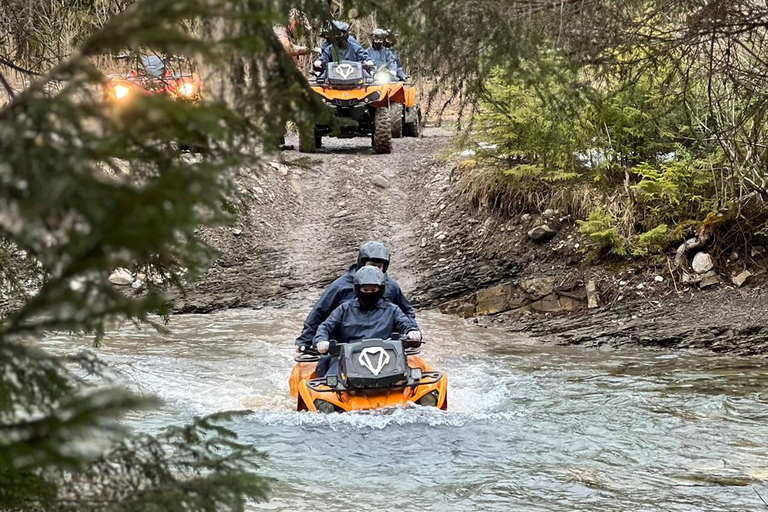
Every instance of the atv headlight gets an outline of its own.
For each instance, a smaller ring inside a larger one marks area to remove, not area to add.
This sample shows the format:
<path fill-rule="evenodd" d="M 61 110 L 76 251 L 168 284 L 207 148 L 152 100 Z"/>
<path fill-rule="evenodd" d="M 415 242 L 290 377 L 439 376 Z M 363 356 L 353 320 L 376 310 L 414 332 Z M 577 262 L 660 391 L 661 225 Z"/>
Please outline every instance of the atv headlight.
<path fill-rule="evenodd" d="M 391 76 L 388 71 L 378 71 L 374 76 L 374 82 L 377 84 L 381 85 L 389 83 L 391 80 Z"/>
<path fill-rule="evenodd" d="M 179 90 L 181 95 L 187 98 L 193 97 L 196 93 L 196 88 L 194 84 L 190 82 L 185 82 L 181 84 Z"/>
<path fill-rule="evenodd" d="M 124 85 L 116 85 L 113 90 L 114 97 L 117 99 L 121 99 L 128 95 L 129 91 L 128 87 Z"/>

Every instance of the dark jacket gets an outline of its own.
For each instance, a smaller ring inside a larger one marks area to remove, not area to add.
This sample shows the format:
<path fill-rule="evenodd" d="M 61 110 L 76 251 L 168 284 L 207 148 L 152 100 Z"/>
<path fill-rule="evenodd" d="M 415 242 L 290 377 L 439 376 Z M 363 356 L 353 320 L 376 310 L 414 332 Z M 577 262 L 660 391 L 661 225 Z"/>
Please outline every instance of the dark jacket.
<path fill-rule="evenodd" d="M 333 282 L 323 294 L 305 320 L 302 332 L 296 341 L 296 345 L 310 346 L 320 324 L 327 319 L 334 310 L 343 303 L 355 298 L 354 285 L 354 276 L 357 266 L 353 264 L 345 274 Z M 415 311 L 396 282 L 387 276 L 384 298 L 401 309 L 403 313 L 415 323 Z"/>
<path fill-rule="evenodd" d="M 395 60 L 391 51 L 385 47 L 378 49 L 372 47 L 367 50 L 369 59 L 373 61 L 377 71 L 383 68 L 395 72 L 397 71 L 397 65 Z"/>
<path fill-rule="evenodd" d="M 349 343 L 372 338 L 389 339 L 393 332 L 398 332 L 401 336 L 418 329 L 414 321 L 406 316 L 399 307 L 381 298 L 374 309 L 362 309 L 358 299 L 354 298 L 337 307 L 331 314 L 318 328 L 313 341 L 313 347 L 319 342 L 334 339 L 341 343 Z"/>
<path fill-rule="evenodd" d="M 362 62 L 368 59 L 368 53 L 351 35 L 347 40 L 347 45 L 344 49 L 327 42 L 323 45 L 320 60 L 325 63 L 333 61 L 338 62 L 346 60 L 349 61 Z"/>
<path fill-rule="evenodd" d="M 390 48 L 389 48 L 392 58 L 395 63 L 397 76 L 401 81 L 406 81 L 408 77 L 403 68 L 401 59 L 396 51 Z"/>

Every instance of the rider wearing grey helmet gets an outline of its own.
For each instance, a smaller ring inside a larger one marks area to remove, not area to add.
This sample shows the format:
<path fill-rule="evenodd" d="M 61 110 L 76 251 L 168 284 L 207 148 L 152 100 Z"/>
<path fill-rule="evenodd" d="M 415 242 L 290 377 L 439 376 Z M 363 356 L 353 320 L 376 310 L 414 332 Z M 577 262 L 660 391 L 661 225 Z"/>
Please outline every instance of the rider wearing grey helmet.
<path fill-rule="evenodd" d="M 385 69 L 391 73 L 393 77 L 396 75 L 397 67 L 393 54 L 389 49 L 385 47 L 385 42 L 389 32 L 383 29 L 378 28 L 373 31 L 371 39 L 371 46 L 368 50 L 368 58 L 372 61 L 377 70 Z"/>
<path fill-rule="evenodd" d="M 400 336 L 407 337 L 408 343 L 417 346 L 421 343 L 421 334 L 415 322 L 409 318 L 397 306 L 382 298 L 385 292 L 387 279 L 383 272 L 376 267 L 368 265 L 356 270 L 354 277 L 354 298 L 338 306 L 319 327 L 313 341 L 313 345 L 319 353 L 325 354 L 329 351 L 331 338 L 342 344 L 374 338 L 387 339 L 394 332 L 398 332 Z M 318 364 L 316 369 L 318 377 L 338 373 L 338 358 L 326 358 L 327 366 Z"/>
<path fill-rule="evenodd" d="M 394 279 L 386 275 L 390 261 L 390 251 L 380 242 L 373 241 L 365 243 L 360 247 L 356 264 L 351 266 L 345 274 L 333 282 L 323 294 L 305 320 L 302 332 L 295 342 L 299 350 L 301 351 L 311 346 L 319 325 L 341 304 L 355 297 L 354 279 L 356 271 L 367 266 L 377 267 L 384 273 L 383 298 L 400 308 L 405 315 L 415 323 L 415 313 L 413 308 Z"/>
<path fill-rule="evenodd" d="M 368 61 L 368 56 L 367 52 L 354 37 L 349 34 L 350 25 L 344 21 L 334 20 L 325 36 L 326 40 L 322 47 L 322 52 L 319 59 L 322 65 L 332 61 L 337 62 L 345 60 L 359 62 L 364 62 Z"/>

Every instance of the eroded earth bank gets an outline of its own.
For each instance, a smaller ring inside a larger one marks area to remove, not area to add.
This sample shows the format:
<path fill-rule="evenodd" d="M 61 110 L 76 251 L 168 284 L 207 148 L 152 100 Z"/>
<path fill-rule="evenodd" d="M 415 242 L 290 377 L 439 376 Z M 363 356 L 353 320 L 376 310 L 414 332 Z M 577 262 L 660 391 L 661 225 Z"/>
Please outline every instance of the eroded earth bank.
<path fill-rule="evenodd" d="M 439 307 L 442 311 L 470 318 L 482 325 L 492 324 L 551 343 L 594 346 L 631 344 L 701 348 L 740 354 L 768 354 L 768 298 L 762 289 L 764 264 L 761 253 L 745 255 L 705 279 L 675 270 L 666 265 L 638 261 L 618 266 L 595 266 L 585 262 L 584 245 L 571 218 L 552 209 L 512 218 L 500 217 L 485 207 L 473 208 L 461 193 L 461 166 L 449 157 L 450 133 L 439 128 L 429 128 L 422 139 L 406 138 L 395 140 L 392 155 L 375 155 L 364 139 L 324 139 L 325 146 L 312 156 L 288 150 L 275 157 L 260 171 L 243 170 L 237 180 L 237 224 L 205 231 L 204 236 L 222 254 L 202 280 L 177 303 L 177 312 L 205 312 L 236 307 L 279 307 L 308 308 L 330 282 L 353 262 L 360 242 L 376 238 L 390 245 L 393 257 L 390 273 L 419 308 Z M 752 276 L 739 286 L 732 279 L 748 269 Z"/>

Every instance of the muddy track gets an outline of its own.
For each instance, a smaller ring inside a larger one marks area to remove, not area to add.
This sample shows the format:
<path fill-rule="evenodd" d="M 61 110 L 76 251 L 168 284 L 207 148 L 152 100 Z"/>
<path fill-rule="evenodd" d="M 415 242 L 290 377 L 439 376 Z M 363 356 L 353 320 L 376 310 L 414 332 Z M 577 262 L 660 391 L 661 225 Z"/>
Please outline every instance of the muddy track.
<path fill-rule="evenodd" d="M 450 134 L 440 129 L 429 129 L 422 138 L 403 138 L 394 140 L 392 155 L 376 155 L 367 139 L 324 139 L 324 147 L 309 156 L 290 150 L 283 152 L 261 171 L 243 171 L 237 179 L 238 189 L 239 219 L 235 227 L 207 230 L 202 236 L 222 254 L 199 282 L 177 305 L 177 312 L 203 312 L 232 307 L 257 307 L 265 305 L 304 305 L 317 298 L 322 289 L 355 261 L 357 248 L 365 240 L 380 239 L 390 246 L 393 256 L 390 272 L 407 293 L 413 291 L 425 266 L 421 261 L 420 226 L 429 201 L 430 168 L 446 166 L 436 156 L 447 148 Z M 298 141 L 289 138 L 288 143 L 298 147 Z"/>

